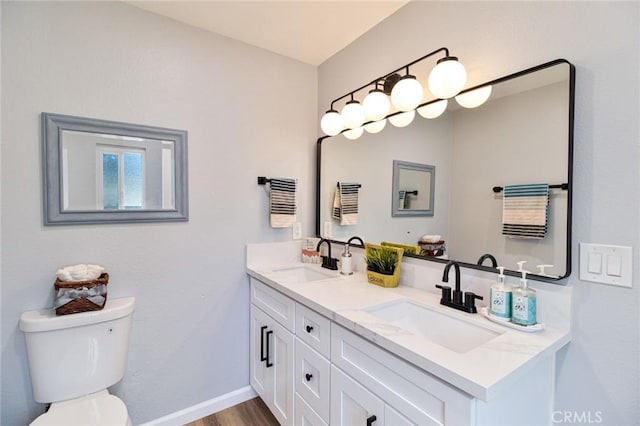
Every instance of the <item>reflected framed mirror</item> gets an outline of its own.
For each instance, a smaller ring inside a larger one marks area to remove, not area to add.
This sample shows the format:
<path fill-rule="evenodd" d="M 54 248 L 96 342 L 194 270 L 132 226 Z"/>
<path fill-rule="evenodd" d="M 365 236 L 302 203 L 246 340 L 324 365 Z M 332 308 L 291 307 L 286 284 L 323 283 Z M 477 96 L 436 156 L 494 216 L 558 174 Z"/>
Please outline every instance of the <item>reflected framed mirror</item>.
<path fill-rule="evenodd" d="M 491 94 L 485 103 L 475 108 L 464 108 L 451 98 L 444 114 L 432 120 L 417 116 L 410 125 L 400 128 L 388 124 L 380 133 L 366 133 L 358 140 L 349 140 L 341 135 L 319 138 L 317 145 L 317 189 L 316 232 L 318 236 L 343 243 L 355 235 L 373 243 L 385 241 L 416 246 L 424 235 L 441 235 L 447 249 L 442 256 L 408 256 L 442 263 L 454 259 L 463 267 L 498 272 L 488 263 L 478 264 L 485 254 L 491 254 L 509 275 L 518 276 L 516 262 L 526 260 L 525 269 L 538 279 L 554 282 L 571 274 L 571 220 L 574 99 L 575 93 L 575 67 L 565 59 L 558 59 L 465 89 L 462 94 L 484 86 L 492 86 Z M 394 213 L 395 195 L 390 199 L 388 195 L 395 192 L 390 164 L 393 160 L 432 165 L 438 169 L 438 179 L 434 182 L 432 206 L 437 205 L 432 216 L 399 216 Z M 503 188 L 539 184 L 549 188 L 545 199 L 541 237 L 532 238 L 504 233 L 509 220 L 505 212 L 507 197 Z M 357 225 L 342 226 L 330 217 L 335 180 L 361 183 Z M 353 166 L 364 162 L 367 167 Z"/>
<path fill-rule="evenodd" d="M 42 113 L 44 225 L 184 221 L 188 220 L 187 152 L 187 131 L 50 113 Z"/>
<path fill-rule="evenodd" d="M 392 212 L 392 217 L 409 216 L 434 216 L 435 166 L 398 160 L 393 160 Z"/>

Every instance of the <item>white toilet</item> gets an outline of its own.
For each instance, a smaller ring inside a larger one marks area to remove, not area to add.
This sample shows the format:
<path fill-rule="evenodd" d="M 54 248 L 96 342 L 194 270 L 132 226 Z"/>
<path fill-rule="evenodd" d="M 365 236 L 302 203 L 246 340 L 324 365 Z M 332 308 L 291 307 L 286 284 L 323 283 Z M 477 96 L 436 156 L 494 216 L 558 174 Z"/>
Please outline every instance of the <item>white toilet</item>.
<path fill-rule="evenodd" d="M 102 310 L 60 316 L 56 316 L 53 309 L 24 312 L 20 318 L 20 328 L 25 334 L 29 366 L 34 399 L 41 403 L 51 403 L 49 410 L 32 422 L 32 426 L 107 426 L 132 426 L 126 406 L 121 400 L 108 392 L 107 388 L 119 382 L 124 374 L 128 349 L 132 315 L 136 299 L 130 298 L 109 299 Z"/>

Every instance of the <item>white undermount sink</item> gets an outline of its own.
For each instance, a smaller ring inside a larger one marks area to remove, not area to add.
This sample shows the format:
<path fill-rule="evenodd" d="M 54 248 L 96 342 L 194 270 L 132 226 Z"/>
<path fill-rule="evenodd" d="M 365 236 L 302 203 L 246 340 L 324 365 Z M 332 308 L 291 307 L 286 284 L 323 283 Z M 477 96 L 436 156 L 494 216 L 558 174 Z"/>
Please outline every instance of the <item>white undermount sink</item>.
<path fill-rule="evenodd" d="M 437 312 L 430 308 L 407 300 L 399 300 L 399 301 L 387 303 L 366 309 L 367 312 L 375 317 L 413 334 L 417 335 L 429 341 L 459 353 L 465 353 L 502 334 L 491 329 Z"/>
<path fill-rule="evenodd" d="M 274 275 L 279 280 L 289 282 L 311 282 L 333 278 L 337 278 L 336 273 L 322 270 L 319 266 L 306 266 L 302 265 L 300 266 L 296 266 L 272 270 Z"/>

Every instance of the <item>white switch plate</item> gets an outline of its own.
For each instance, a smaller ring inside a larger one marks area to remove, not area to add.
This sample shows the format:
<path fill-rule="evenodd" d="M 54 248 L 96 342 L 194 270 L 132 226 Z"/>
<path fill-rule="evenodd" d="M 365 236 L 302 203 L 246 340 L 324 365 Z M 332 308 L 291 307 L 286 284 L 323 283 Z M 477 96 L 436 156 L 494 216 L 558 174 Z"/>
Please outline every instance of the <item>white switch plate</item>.
<path fill-rule="evenodd" d="M 302 238 L 302 223 L 300 222 L 296 222 L 293 227 L 292 230 L 292 236 L 293 240 L 298 240 Z"/>
<path fill-rule="evenodd" d="M 332 236 L 332 224 L 330 221 L 326 221 L 324 222 L 323 235 L 321 235 L 325 238 L 331 238 Z"/>
<path fill-rule="evenodd" d="M 580 280 L 632 288 L 632 247 L 592 244 L 580 243 Z"/>

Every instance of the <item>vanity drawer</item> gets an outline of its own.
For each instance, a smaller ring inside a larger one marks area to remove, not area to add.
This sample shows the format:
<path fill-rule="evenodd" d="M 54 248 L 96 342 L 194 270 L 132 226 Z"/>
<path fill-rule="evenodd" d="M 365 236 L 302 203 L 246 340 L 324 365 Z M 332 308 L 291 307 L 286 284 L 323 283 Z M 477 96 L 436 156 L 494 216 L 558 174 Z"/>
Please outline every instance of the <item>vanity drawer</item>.
<path fill-rule="evenodd" d="M 251 277 L 250 281 L 251 285 L 251 303 L 259 307 L 266 313 L 290 331 L 295 333 L 295 302 L 291 299 L 257 280 Z"/>
<path fill-rule="evenodd" d="M 300 395 L 296 393 L 295 398 L 294 421 L 294 425 L 305 426 L 328 426 L 326 422 L 312 409 Z"/>
<path fill-rule="evenodd" d="M 297 336 L 311 347 L 317 351 L 326 358 L 330 358 L 330 339 L 331 321 L 325 317 L 298 303 L 296 305 L 296 324 Z"/>
<path fill-rule="evenodd" d="M 372 343 L 334 323 L 332 324 L 331 363 L 337 366 L 415 424 L 472 424 L 473 397 L 448 384 L 417 367 L 401 359 Z"/>
<path fill-rule="evenodd" d="M 323 357 L 303 342 L 298 338 L 296 338 L 295 355 L 295 370 L 294 375 L 295 379 L 295 390 L 324 421 L 328 423 L 329 419 L 330 395 L 330 365 L 328 360 Z"/>

